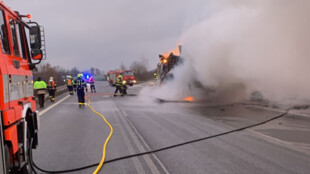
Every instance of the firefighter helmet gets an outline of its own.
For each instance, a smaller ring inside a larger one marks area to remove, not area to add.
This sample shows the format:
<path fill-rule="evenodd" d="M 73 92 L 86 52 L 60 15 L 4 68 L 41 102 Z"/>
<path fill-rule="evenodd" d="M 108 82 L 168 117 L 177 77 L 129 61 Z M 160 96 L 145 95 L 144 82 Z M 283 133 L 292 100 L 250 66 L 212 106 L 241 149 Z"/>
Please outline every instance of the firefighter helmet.
<path fill-rule="evenodd" d="M 83 73 L 82 75 L 81 73 L 77 75 L 78 78 L 82 78 L 83 77 Z"/>
<path fill-rule="evenodd" d="M 122 75 L 120 74 L 119 73 L 118 78 L 122 78 Z"/>

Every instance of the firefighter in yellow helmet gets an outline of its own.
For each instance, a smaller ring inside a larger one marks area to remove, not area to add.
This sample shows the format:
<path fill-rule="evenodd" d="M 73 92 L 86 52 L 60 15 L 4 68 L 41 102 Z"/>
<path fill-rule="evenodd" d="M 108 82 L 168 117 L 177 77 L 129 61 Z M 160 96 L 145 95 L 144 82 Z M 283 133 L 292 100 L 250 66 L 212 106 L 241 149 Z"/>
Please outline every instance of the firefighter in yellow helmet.
<path fill-rule="evenodd" d="M 119 91 L 122 97 L 123 95 L 123 93 L 121 88 L 122 84 L 122 76 L 123 75 L 119 74 L 115 82 L 116 89 L 114 93 L 114 97 L 118 96 L 117 95 L 118 90 Z"/>
<path fill-rule="evenodd" d="M 154 79 L 157 80 L 158 78 L 156 71 L 154 74 Z"/>
<path fill-rule="evenodd" d="M 85 105 L 85 91 L 84 91 L 85 89 L 84 88 L 86 84 L 86 83 L 83 78 L 83 74 L 78 74 L 77 77 L 77 79 L 72 82 L 76 85 L 77 91 L 78 101 L 79 107 L 84 107 Z"/>

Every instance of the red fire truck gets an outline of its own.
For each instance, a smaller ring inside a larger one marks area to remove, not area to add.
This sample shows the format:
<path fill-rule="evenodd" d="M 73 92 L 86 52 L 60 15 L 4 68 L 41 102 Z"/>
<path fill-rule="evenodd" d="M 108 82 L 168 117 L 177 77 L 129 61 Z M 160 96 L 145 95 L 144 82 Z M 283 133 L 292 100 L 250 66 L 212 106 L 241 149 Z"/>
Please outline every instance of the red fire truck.
<path fill-rule="evenodd" d="M 25 22 L 21 18 L 30 18 L 30 15 L 20 15 L 17 11 L 13 11 L 1 2 L 0 3 L 0 50 L 0 117 L 0 173 L 32 173 L 30 161 L 30 148 L 36 148 L 38 141 L 38 113 L 36 110 L 35 98 L 33 94 L 33 80 L 32 69 L 46 57 L 45 50 L 44 29 L 35 22 Z"/>
<path fill-rule="evenodd" d="M 112 70 L 114 71 L 109 71 L 107 74 L 108 80 L 110 85 L 113 87 L 117 77 L 121 74 L 123 78 L 123 81 L 126 81 L 126 85 L 134 86 L 132 85 L 136 83 L 136 81 L 135 74 L 133 70 Z"/>

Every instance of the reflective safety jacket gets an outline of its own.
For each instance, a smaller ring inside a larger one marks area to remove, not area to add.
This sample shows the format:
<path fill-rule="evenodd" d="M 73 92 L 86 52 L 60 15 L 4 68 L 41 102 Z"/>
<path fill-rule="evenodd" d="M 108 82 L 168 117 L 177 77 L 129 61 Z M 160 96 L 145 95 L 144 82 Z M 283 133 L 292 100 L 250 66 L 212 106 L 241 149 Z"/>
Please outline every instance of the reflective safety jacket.
<path fill-rule="evenodd" d="M 67 79 L 67 86 L 72 86 L 73 84 L 72 79 Z"/>
<path fill-rule="evenodd" d="M 56 89 L 56 85 L 55 81 L 48 81 L 48 87 L 47 85 L 48 89 L 52 90 Z"/>
<path fill-rule="evenodd" d="M 117 78 L 115 82 L 115 85 L 118 86 L 122 86 L 122 78 Z"/>
<path fill-rule="evenodd" d="M 37 90 L 42 89 L 46 89 L 47 87 L 46 83 L 43 81 L 36 81 L 34 84 L 34 89 Z"/>
<path fill-rule="evenodd" d="M 84 90 L 85 85 L 86 87 L 86 82 L 82 79 L 81 78 L 77 78 L 74 82 L 73 80 L 73 84 L 77 86 L 75 87 L 79 90 Z"/>
<path fill-rule="evenodd" d="M 90 78 L 89 81 L 90 84 L 94 84 L 95 80 L 94 82 L 94 78 Z"/>

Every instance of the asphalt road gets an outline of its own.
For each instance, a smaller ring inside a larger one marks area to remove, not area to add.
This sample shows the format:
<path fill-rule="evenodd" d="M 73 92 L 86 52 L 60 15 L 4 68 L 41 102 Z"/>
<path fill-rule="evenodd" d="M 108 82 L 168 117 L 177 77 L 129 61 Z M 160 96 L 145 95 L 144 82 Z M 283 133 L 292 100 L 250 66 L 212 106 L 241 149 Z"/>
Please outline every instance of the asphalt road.
<path fill-rule="evenodd" d="M 292 129 L 282 128 L 290 124 L 300 125 L 284 118 L 253 129 L 243 131 L 159 152 L 155 154 L 141 156 L 105 164 L 100 173 L 118 173 L 122 174 L 133 173 L 173 173 L 177 174 L 198 173 L 223 174 L 243 174 L 256 173 L 289 174 L 293 173 L 308 174 L 310 170 L 309 135 L 307 127 Z M 108 145 L 106 160 L 159 148 L 224 132 L 269 118 L 278 115 L 282 111 L 269 110 L 243 105 L 207 106 L 203 104 L 187 103 L 159 103 L 150 98 L 146 100 L 145 96 L 136 96 L 143 85 L 132 87 L 127 91 L 131 96 L 119 97 L 114 97 L 102 94 L 112 93 L 115 89 L 102 82 L 96 82 L 97 95 L 90 97 L 93 106 L 96 111 L 102 113 L 112 125 L 114 129 L 114 133 Z M 100 117 L 96 115 L 87 107 L 80 109 L 77 104 L 77 96 L 69 96 L 65 94 L 56 98 L 56 105 L 45 106 L 49 110 L 42 110 L 40 118 L 39 147 L 32 152 L 35 163 L 42 168 L 48 170 L 61 170 L 75 168 L 100 162 L 102 154 L 102 147 L 109 132 L 109 128 Z M 94 168 L 72 173 L 91 173 L 96 169 Z M 291 132 L 281 132 L 280 130 L 290 130 Z M 57 103 L 61 98 L 65 98 L 62 102 Z"/>

